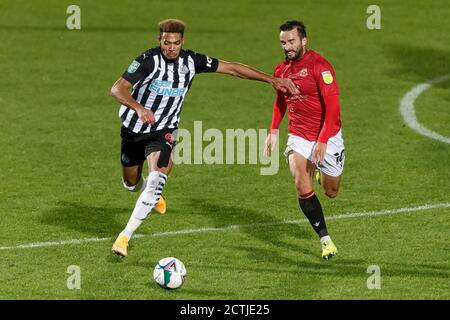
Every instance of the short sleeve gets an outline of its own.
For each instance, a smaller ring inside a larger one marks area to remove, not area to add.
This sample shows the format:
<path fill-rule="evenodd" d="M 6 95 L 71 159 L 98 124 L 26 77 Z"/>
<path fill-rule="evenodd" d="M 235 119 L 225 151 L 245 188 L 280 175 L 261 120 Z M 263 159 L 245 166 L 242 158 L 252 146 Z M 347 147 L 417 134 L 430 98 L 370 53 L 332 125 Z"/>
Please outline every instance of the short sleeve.
<path fill-rule="evenodd" d="M 151 72 L 154 67 L 154 62 L 152 58 L 148 56 L 148 54 L 144 53 L 132 61 L 127 70 L 122 74 L 122 78 L 128 81 L 133 85 L 143 79 L 147 73 Z"/>
<path fill-rule="evenodd" d="M 339 88 L 336 79 L 335 73 L 333 68 L 329 62 L 324 59 L 319 59 L 314 65 L 314 76 L 319 89 L 320 94 L 322 97 L 332 95 L 339 95 Z"/>
<path fill-rule="evenodd" d="M 216 72 L 216 71 L 218 67 L 218 59 L 214 58 L 212 58 L 203 54 L 197 53 L 192 52 L 192 57 L 194 61 L 195 68 L 195 72 L 198 73 L 212 72 Z"/>

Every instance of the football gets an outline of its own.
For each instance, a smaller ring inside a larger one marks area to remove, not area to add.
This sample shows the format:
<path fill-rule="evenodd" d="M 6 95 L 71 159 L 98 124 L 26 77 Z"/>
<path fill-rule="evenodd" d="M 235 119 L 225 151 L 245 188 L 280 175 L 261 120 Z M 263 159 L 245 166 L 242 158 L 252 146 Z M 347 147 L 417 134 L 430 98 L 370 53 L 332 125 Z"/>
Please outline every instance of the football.
<path fill-rule="evenodd" d="M 172 257 L 167 257 L 158 261 L 153 271 L 153 277 L 157 284 L 163 288 L 168 289 L 176 289 L 181 287 L 184 283 L 187 271 L 183 263 L 179 259 Z"/>

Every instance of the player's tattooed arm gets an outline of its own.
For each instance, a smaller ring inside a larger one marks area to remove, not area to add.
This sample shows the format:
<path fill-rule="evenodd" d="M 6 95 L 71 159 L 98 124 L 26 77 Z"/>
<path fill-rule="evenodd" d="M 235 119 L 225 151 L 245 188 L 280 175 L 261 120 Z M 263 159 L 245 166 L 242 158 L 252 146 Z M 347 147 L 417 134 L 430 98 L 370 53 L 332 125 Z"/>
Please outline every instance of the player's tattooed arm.
<path fill-rule="evenodd" d="M 291 79 L 279 78 L 267 74 L 249 66 L 239 63 L 230 62 L 219 60 L 218 68 L 216 72 L 223 73 L 242 78 L 246 79 L 253 80 L 263 81 L 269 83 L 277 90 L 284 92 L 288 92 L 288 91 L 292 94 L 298 94 L 298 89 Z"/>

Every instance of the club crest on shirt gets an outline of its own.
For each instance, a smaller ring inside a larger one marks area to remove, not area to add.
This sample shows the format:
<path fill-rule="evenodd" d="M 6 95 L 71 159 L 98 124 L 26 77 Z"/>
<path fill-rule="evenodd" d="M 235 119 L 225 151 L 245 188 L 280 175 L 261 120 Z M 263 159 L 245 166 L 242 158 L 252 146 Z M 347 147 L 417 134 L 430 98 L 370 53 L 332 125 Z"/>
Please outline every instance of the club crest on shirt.
<path fill-rule="evenodd" d="M 180 73 L 183 74 L 187 74 L 189 72 L 189 68 L 185 65 L 183 63 L 183 65 L 179 70 Z"/>
<path fill-rule="evenodd" d="M 128 68 L 128 73 L 129 73 L 133 74 L 131 73 L 137 72 L 135 71 L 139 68 L 140 64 L 138 61 L 134 60 Z"/>
<path fill-rule="evenodd" d="M 308 69 L 305 67 L 301 69 L 299 73 L 299 76 L 302 77 L 306 77 L 308 74 Z"/>
<path fill-rule="evenodd" d="M 331 84 L 333 81 L 333 77 L 330 71 L 326 70 L 328 71 L 324 71 L 321 73 L 322 75 L 323 80 L 325 84 Z"/>

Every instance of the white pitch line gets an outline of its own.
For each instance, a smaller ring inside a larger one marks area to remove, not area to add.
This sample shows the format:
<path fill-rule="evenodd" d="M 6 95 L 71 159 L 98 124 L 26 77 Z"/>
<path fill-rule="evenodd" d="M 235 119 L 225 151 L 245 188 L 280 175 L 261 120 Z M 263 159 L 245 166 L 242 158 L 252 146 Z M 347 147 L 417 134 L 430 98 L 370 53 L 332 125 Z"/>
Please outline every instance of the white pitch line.
<path fill-rule="evenodd" d="M 416 116 L 414 103 L 418 96 L 428 89 L 434 84 L 446 81 L 450 79 L 450 74 L 442 76 L 418 85 L 413 88 L 405 94 L 400 103 L 400 112 L 404 120 L 409 127 L 414 130 L 423 135 L 442 142 L 450 144 L 450 138 L 439 134 L 426 128 L 418 122 Z"/>
<path fill-rule="evenodd" d="M 166 236 L 186 234 L 203 233 L 217 231 L 227 231 L 246 228 L 255 228 L 288 224 L 301 224 L 309 221 L 305 219 L 291 220 L 286 220 L 274 222 L 267 222 L 243 225 L 231 225 L 224 227 L 213 228 L 213 227 L 193 229 L 186 229 L 175 231 L 162 232 L 151 234 L 151 236 L 157 237 Z M 433 209 L 438 209 L 450 207 L 450 203 L 442 203 L 438 204 L 424 205 L 421 206 L 409 208 L 389 209 L 380 211 L 358 212 L 338 215 L 326 217 L 326 221 L 333 220 L 354 218 L 357 217 L 368 217 L 386 215 L 390 215 L 402 213 L 428 210 Z"/>
<path fill-rule="evenodd" d="M 57 246 L 71 244 L 76 244 L 92 242 L 98 242 L 112 240 L 112 238 L 110 237 L 106 237 L 102 238 L 94 238 L 74 239 L 58 241 L 40 242 L 19 245 L 13 246 L 6 246 L 0 247 L 0 250 L 21 249 L 26 249 L 44 247 Z M 145 235 L 137 234 L 132 237 L 135 238 L 140 238 L 144 236 Z"/>
<path fill-rule="evenodd" d="M 137 234 L 132 237 L 134 238 L 151 237 L 161 237 L 187 234 L 191 234 L 213 232 L 224 232 L 239 229 L 249 228 L 253 229 L 255 228 L 291 224 L 299 224 L 306 223 L 308 219 L 300 219 L 298 220 L 286 220 L 275 222 L 256 223 L 252 224 L 238 225 L 231 225 L 224 227 L 210 227 L 194 229 L 187 229 L 149 234 Z M 391 215 L 436 209 L 444 209 L 450 207 L 450 203 L 446 203 L 428 204 L 416 207 L 412 207 L 375 211 L 357 212 L 331 216 L 326 217 L 326 221 L 342 219 L 346 219 L 362 217 L 374 217 L 378 216 Z M 75 239 L 59 241 L 40 242 L 25 244 L 10 246 L 1 246 L 0 250 L 29 249 L 34 248 L 56 246 L 94 242 L 107 241 L 112 241 L 114 238 L 109 237 L 105 238 L 93 238 Z"/>

